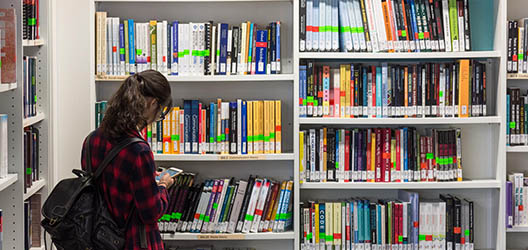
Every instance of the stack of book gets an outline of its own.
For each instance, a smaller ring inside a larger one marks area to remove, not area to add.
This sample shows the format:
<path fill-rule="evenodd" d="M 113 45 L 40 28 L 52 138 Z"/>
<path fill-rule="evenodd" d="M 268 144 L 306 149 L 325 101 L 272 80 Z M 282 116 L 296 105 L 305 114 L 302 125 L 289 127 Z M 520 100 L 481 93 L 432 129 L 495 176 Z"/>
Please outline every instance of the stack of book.
<path fill-rule="evenodd" d="M 40 24 L 39 11 L 39 4 L 40 0 L 23 0 L 22 18 L 23 20 L 23 40 L 35 40 L 40 39 Z"/>
<path fill-rule="evenodd" d="M 96 53 L 97 75 L 127 75 L 153 68 L 167 75 L 218 75 L 279 74 L 281 70 L 281 25 L 280 21 L 272 22 L 266 25 L 260 25 L 250 22 L 243 22 L 239 25 L 230 25 L 226 23 L 201 22 L 197 23 L 188 23 L 152 20 L 144 23 L 138 23 L 131 19 L 126 19 L 121 22 L 119 17 L 107 17 L 107 12 L 96 12 Z"/>
<path fill-rule="evenodd" d="M 101 101 L 95 103 L 95 126 L 96 128 L 99 127 L 104 117 L 105 112 L 106 112 L 107 105 L 107 101 Z"/>
<path fill-rule="evenodd" d="M 24 56 L 23 59 L 23 87 L 24 117 L 26 118 L 38 115 L 37 114 L 37 89 L 36 85 L 37 79 L 37 57 Z"/>
<path fill-rule="evenodd" d="M 7 177 L 8 171 L 8 120 L 8 116 L 5 114 L 0 114 L 0 178 L 4 178 Z"/>
<path fill-rule="evenodd" d="M 336 69 L 323 63 L 317 64 L 311 61 L 301 62 L 299 75 L 300 95 L 299 111 L 300 117 L 334 117 L 343 118 L 366 117 L 470 117 L 487 115 L 486 80 L 486 64 L 473 60 L 461 60 L 451 63 L 424 63 L 390 64 L 386 63 L 376 64 L 342 64 Z"/>
<path fill-rule="evenodd" d="M 41 228 L 40 224 L 41 218 L 40 214 L 41 210 L 41 195 L 37 193 L 32 196 L 29 200 L 24 202 L 24 235 L 25 249 L 29 249 L 33 247 L 41 247 Z"/>
<path fill-rule="evenodd" d="M 195 178 L 194 174 L 184 174 L 177 177 L 176 184 L 169 191 L 170 201 L 167 213 L 160 220 L 159 225 L 160 231 L 173 233 L 180 232 L 207 233 L 233 233 L 238 232 L 247 233 L 270 232 L 283 232 L 292 229 L 293 181 L 274 181 L 270 179 L 250 176 L 248 180 L 242 180 L 236 181 L 232 178 L 207 180 L 200 184 L 194 184 Z"/>
<path fill-rule="evenodd" d="M 433 129 L 427 130 L 427 135 L 422 135 L 414 128 L 404 128 L 398 129 L 380 128 L 339 129 L 338 128 L 326 128 L 304 130 L 299 132 L 300 160 L 300 182 L 391 182 L 462 181 L 462 156 L 461 129 Z"/>
<path fill-rule="evenodd" d="M 300 29 L 300 51 L 317 51 L 321 52 L 330 51 L 357 52 L 422 52 L 437 51 L 448 52 L 471 51 L 471 34 L 469 10 L 469 0 L 301 0 L 299 16 Z"/>
<path fill-rule="evenodd" d="M 24 193 L 26 193 L 27 189 L 31 187 L 34 182 L 40 179 L 39 172 L 39 160 L 40 162 L 39 153 L 39 130 L 32 126 L 24 128 L 24 165 L 25 169 L 24 174 Z"/>
<path fill-rule="evenodd" d="M 339 201 L 309 201 L 301 204 L 300 228 L 301 242 L 301 249 L 366 249 L 473 249 L 474 239 L 474 205 L 472 201 L 449 195 L 441 195 L 438 201 L 419 202 L 419 194 L 399 190 L 399 197 L 395 200 L 390 199 L 374 201 L 366 199 L 355 199 Z"/>
<path fill-rule="evenodd" d="M 522 173 L 512 173 L 508 175 L 508 180 L 506 183 L 506 219 L 507 227 L 509 228 L 522 226 L 527 227 L 528 225 L 528 214 L 527 209 L 523 209 L 528 203 L 528 178 Z"/>
<path fill-rule="evenodd" d="M 507 88 L 506 105 L 506 114 L 507 124 L 506 129 L 507 139 L 506 143 L 511 146 L 528 145 L 528 121 L 527 123 L 528 115 L 526 112 L 528 112 L 528 94 L 522 95 L 520 88 Z"/>
<path fill-rule="evenodd" d="M 526 39 L 528 39 L 528 29 L 526 28 L 528 23 L 528 18 L 522 18 L 515 21 L 508 21 L 508 50 L 507 73 L 528 73 L 528 65 L 527 61 L 528 55 L 525 53 L 528 53 L 528 43 Z"/>

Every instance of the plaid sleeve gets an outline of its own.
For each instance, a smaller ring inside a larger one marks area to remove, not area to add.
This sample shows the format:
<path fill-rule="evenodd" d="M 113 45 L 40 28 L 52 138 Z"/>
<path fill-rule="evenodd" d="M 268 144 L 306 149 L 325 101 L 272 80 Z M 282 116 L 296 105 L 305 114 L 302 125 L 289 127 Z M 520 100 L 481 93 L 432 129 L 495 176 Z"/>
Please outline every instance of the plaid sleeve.
<path fill-rule="evenodd" d="M 164 214 L 168 204 L 168 197 L 166 189 L 158 186 L 155 180 L 155 170 L 156 170 L 153 158 L 152 152 L 148 151 L 143 151 L 136 155 L 135 154 L 136 161 L 131 170 L 130 186 L 139 215 L 144 224 L 156 223 L 159 218 Z"/>

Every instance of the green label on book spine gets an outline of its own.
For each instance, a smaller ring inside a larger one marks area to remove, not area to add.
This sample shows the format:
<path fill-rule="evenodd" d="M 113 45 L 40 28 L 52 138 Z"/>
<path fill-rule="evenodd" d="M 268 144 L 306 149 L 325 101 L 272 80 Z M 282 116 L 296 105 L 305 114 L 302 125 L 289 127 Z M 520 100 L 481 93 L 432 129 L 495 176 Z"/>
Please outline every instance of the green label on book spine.
<path fill-rule="evenodd" d="M 275 138 L 275 133 L 273 132 L 271 133 L 270 134 L 270 138 Z"/>
<path fill-rule="evenodd" d="M 29 18 L 28 21 L 28 25 L 32 26 L 36 25 L 36 18 Z"/>
<path fill-rule="evenodd" d="M 245 220 L 249 221 L 253 221 L 254 216 L 252 215 L 246 214 L 245 219 Z"/>
<path fill-rule="evenodd" d="M 32 173 L 32 168 L 26 168 L 26 175 L 31 175 Z"/>
<path fill-rule="evenodd" d="M 209 142 L 212 143 L 214 143 L 214 138 L 212 137 L 211 136 Z"/>
<path fill-rule="evenodd" d="M 407 36 L 407 34 L 405 30 L 402 30 L 402 36 L 405 37 Z"/>
<path fill-rule="evenodd" d="M 335 165 L 336 169 L 339 169 L 339 163 L 337 161 Z"/>
<path fill-rule="evenodd" d="M 124 48 L 120 48 L 120 54 L 123 55 L 125 54 L 125 49 Z"/>
<path fill-rule="evenodd" d="M 426 155 L 426 159 L 431 160 L 429 159 L 434 159 L 434 157 L 433 153 L 427 153 Z"/>
<path fill-rule="evenodd" d="M 205 215 L 204 214 L 200 214 L 199 219 L 199 220 L 204 221 L 205 217 Z"/>
<path fill-rule="evenodd" d="M 425 241 L 426 239 L 426 235 L 419 235 L 419 241 Z"/>
<path fill-rule="evenodd" d="M 524 57 L 524 55 L 523 54 L 519 54 L 518 56 L 518 60 L 522 61 Z"/>
<path fill-rule="evenodd" d="M 171 135 L 171 141 L 177 141 L 178 140 L 177 137 L 179 136 L 175 135 Z"/>
<path fill-rule="evenodd" d="M 339 32 L 339 27 L 335 26 L 330 27 L 332 28 L 332 32 Z"/>
<path fill-rule="evenodd" d="M 359 33 L 363 33 L 364 31 L 364 27 L 359 27 L 358 30 Z"/>
<path fill-rule="evenodd" d="M 326 235 L 326 241 L 333 241 L 334 239 L 333 240 L 333 235 Z"/>
<path fill-rule="evenodd" d="M 217 203 L 213 203 L 213 209 L 217 210 L 216 209 L 218 208 L 218 204 Z"/>
<path fill-rule="evenodd" d="M 464 232 L 465 237 L 466 236 L 469 236 L 470 234 L 470 230 L 466 229 Z"/>
<path fill-rule="evenodd" d="M 176 219 L 176 213 L 174 212 L 170 215 L 172 219 Z"/>
<path fill-rule="evenodd" d="M 308 233 L 307 235 L 307 239 L 308 241 L 312 239 L 312 233 Z"/>
<path fill-rule="evenodd" d="M 516 123 L 514 122 L 510 122 L 509 125 L 510 128 L 513 129 L 516 127 Z"/>
<path fill-rule="evenodd" d="M 179 220 L 181 218 L 182 214 L 180 213 L 176 213 L 175 218 Z"/>
<path fill-rule="evenodd" d="M 148 131 L 147 133 L 147 137 L 152 137 L 152 131 Z"/>
<path fill-rule="evenodd" d="M 136 53 L 138 56 L 142 54 L 142 50 L 140 49 L 136 49 Z"/>
<path fill-rule="evenodd" d="M 422 32 L 418 34 L 419 38 L 420 39 L 424 39 L 424 33 Z"/>
<path fill-rule="evenodd" d="M 205 50 L 204 52 L 204 56 L 210 56 L 210 50 Z"/>

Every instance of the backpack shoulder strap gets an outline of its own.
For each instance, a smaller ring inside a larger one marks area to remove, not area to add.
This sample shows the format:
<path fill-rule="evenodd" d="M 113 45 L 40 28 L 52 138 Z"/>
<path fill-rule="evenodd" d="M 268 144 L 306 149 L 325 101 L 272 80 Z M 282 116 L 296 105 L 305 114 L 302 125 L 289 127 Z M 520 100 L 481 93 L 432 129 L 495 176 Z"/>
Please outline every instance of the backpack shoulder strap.
<path fill-rule="evenodd" d="M 128 138 L 123 140 L 118 144 L 111 149 L 111 150 L 103 160 L 102 162 L 97 168 L 94 174 L 93 173 L 93 178 L 96 179 L 101 175 L 104 170 L 108 165 L 120 152 L 122 150 L 128 146 L 132 144 L 140 142 L 144 142 L 145 141 L 139 138 L 135 137 L 133 138 Z M 90 159 L 90 153 L 89 146 L 87 152 L 89 158 L 87 159 Z M 91 164 L 89 163 L 88 167 L 91 167 Z"/>

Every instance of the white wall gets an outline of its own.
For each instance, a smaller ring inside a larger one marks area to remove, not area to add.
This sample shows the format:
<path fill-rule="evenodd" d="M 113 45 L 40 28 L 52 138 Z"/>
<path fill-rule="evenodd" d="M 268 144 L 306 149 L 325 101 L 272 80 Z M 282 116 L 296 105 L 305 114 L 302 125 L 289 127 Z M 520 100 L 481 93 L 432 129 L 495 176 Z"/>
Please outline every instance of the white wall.
<path fill-rule="evenodd" d="M 54 183 L 61 179 L 72 176 L 71 169 L 80 167 L 80 151 L 84 137 L 90 132 L 90 90 L 89 86 L 90 72 L 90 21 L 89 0 L 52 0 L 52 6 L 52 64 L 53 68 L 52 79 L 54 86 L 53 99 L 54 103 L 53 118 L 53 132 L 55 140 L 52 144 L 54 148 Z"/>

